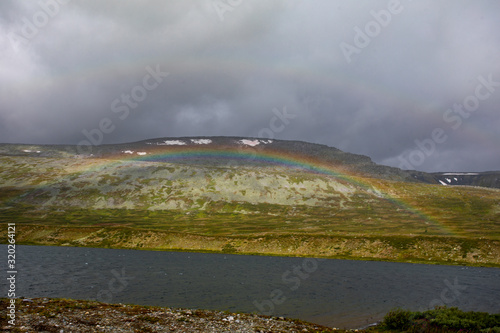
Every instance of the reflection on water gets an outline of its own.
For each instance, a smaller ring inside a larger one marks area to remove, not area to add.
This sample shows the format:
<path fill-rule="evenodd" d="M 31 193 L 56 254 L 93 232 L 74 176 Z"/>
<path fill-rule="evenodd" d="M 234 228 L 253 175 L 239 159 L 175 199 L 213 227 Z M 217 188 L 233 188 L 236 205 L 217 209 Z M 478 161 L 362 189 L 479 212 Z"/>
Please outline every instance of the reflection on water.
<path fill-rule="evenodd" d="M 329 326 L 353 328 L 379 321 L 386 312 L 396 307 L 402 307 L 414 310 L 425 309 L 438 305 L 456 306 L 465 310 L 500 312 L 500 269 L 339 260 L 321 260 L 313 259 L 213 254 L 58 247 L 17 246 L 18 273 L 18 295 L 26 297 L 59 297 L 162 306 L 252 312 L 297 318 Z M 1 281 L 2 290 L 6 290 L 6 280 Z M 2 252 L 6 254 L 7 246 L 1 245 Z"/>

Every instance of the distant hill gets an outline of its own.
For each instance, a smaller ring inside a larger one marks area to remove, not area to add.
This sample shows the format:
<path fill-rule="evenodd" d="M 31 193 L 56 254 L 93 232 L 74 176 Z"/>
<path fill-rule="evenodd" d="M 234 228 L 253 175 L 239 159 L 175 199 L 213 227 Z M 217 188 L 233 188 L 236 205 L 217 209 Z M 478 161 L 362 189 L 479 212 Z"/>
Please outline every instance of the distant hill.
<path fill-rule="evenodd" d="M 497 173 L 480 174 L 431 174 L 377 165 L 366 156 L 351 154 L 327 146 L 303 142 L 234 137 L 196 137 L 192 138 L 163 138 L 123 144 L 82 147 L 67 145 L 32 145 L 0 144 L 0 223 L 15 223 L 17 242 L 27 244 L 34 244 L 182 250 L 367 259 L 488 265 L 500 265 L 500 190 L 476 185 L 498 186 Z M 0 234 L 0 239 L 7 240 L 7 235 Z M 456 184 L 473 186 L 443 186 Z"/>
<path fill-rule="evenodd" d="M 500 171 L 494 171 L 490 172 L 482 172 L 478 173 L 472 172 L 454 172 L 436 173 L 432 173 L 434 179 L 443 185 L 457 185 L 476 186 L 496 188 L 500 188 Z"/>
<path fill-rule="evenodd" d="M 264 159 L 232 157 L 228 154 L 221 159 L 222 153 L 234 151 L 256 155 L 262 154 L 275 155 L 285 155 L 292 159 L 294 156 L 303 159 L 310 159 L 312 163 L 321 164 L 364 176 L 390 180 L 447 185 L 467 185 L 500 188 L 500 171 L 475 173 L 428 173 L 411 170 L 405 170 L 376 164 L 368 156 L 348 153 L 329 146 L 298 141 L 278 140 L 271 140 L 258 138 L 236 137 L 176 137 L 174 138 L 159 138 L 130 143 L 102 145 L 98 146 L 48 145 L 0 144 L 0 156 L 16 156 L 73 158 L 102 158 L 141 157 L 145 160 L 152 155 L 159 154 L 163 151 L 180 152 L 192 150 L 200 151 L 200 157 L 196 158 L 195 154 L 172 158 L 166 157 L 162 160 L 172 163 L 220 166 L 227 165 L 264 165 L 270 163 Z M 212 155 L 201 156 L 202 151 L 212 152 Z M 219 155 L 213 151 L 220 151 Z"/>

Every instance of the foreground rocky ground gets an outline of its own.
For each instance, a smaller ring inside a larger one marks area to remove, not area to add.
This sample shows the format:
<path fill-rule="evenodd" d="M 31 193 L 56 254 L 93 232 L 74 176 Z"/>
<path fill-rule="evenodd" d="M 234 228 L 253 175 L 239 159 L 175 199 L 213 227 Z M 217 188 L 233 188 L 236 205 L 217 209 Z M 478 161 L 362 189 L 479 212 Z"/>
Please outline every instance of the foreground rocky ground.
<path fill-rule="evenodd" d="M 0 297 L 1 332 L 153 332 L 260 332 L 264 333 L 285 332 L 346 332 L 346 331 L 296 320 L 248 314 L 201 310 L 183 309 L 100 303 L 99 302 L 41 298 L 16 300 L 15 326 L 6 323 L 11 312 L 7 312 L 10 300 Z M 400 309 L 395 309 L 386 314 L 383 320 L 375 326 L 368 327 L 364 329 L 354 329 L 348 331 L 371 333 L 393 332 L 424 333 L 500 333 L 500 314 L 491 314 L 483 312 L 464 312 L 455 307 L 438 307 L 422 312 L 412 312 Z"/>
<path fill-rule="evenodd" d="M 32 299 L 18 299 L 16 306 L 16 314 L 15 327 L 10 326 L 5 320 L 7 313 L 8 299 L 2 298 L 1 303 L 2 332 L 70 332 L 74 333 L 83 332 L 267 332 L 341 332 L 341 331 L 315 324 L 283 318 L 270 317 L 251 314 L 231 313 L 216 311 L 185 309 L 178 309 L 117 304 L 110 304 L 88 301 L 82 301 L 62 299 L 36 298 Z"/>

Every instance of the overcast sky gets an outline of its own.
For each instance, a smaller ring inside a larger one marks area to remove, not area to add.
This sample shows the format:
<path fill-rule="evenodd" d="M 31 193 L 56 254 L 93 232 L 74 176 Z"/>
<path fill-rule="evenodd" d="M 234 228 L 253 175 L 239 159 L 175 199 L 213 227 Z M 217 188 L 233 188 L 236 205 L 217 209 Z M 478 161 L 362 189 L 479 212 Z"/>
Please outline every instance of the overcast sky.
<path fill-rule="evenodd" d="M 415 0 L 387 1 L 289 0 L 174 0 L 125 1 L 121 0 L 1 0 L 0 5 L 0 143 L 120 143 L 158 137 L 193 136 L 244 136 L 299 140 L 329 145 L 349 152 L 368 155 L 377 163 L 426 171 L 500 171 L 500 0 L 457 1 Z"/>

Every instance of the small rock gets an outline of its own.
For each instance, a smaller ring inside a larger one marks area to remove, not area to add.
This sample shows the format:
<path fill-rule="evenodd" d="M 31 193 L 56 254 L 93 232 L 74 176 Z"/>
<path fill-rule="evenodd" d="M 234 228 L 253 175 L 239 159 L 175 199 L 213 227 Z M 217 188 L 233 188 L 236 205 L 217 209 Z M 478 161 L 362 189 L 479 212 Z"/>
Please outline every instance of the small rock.
<path fill-rule="evenodd" d="M 33 300 L 26 298 L 21 301 L 25 302 L 29 302 L 33 303 Z"/>

